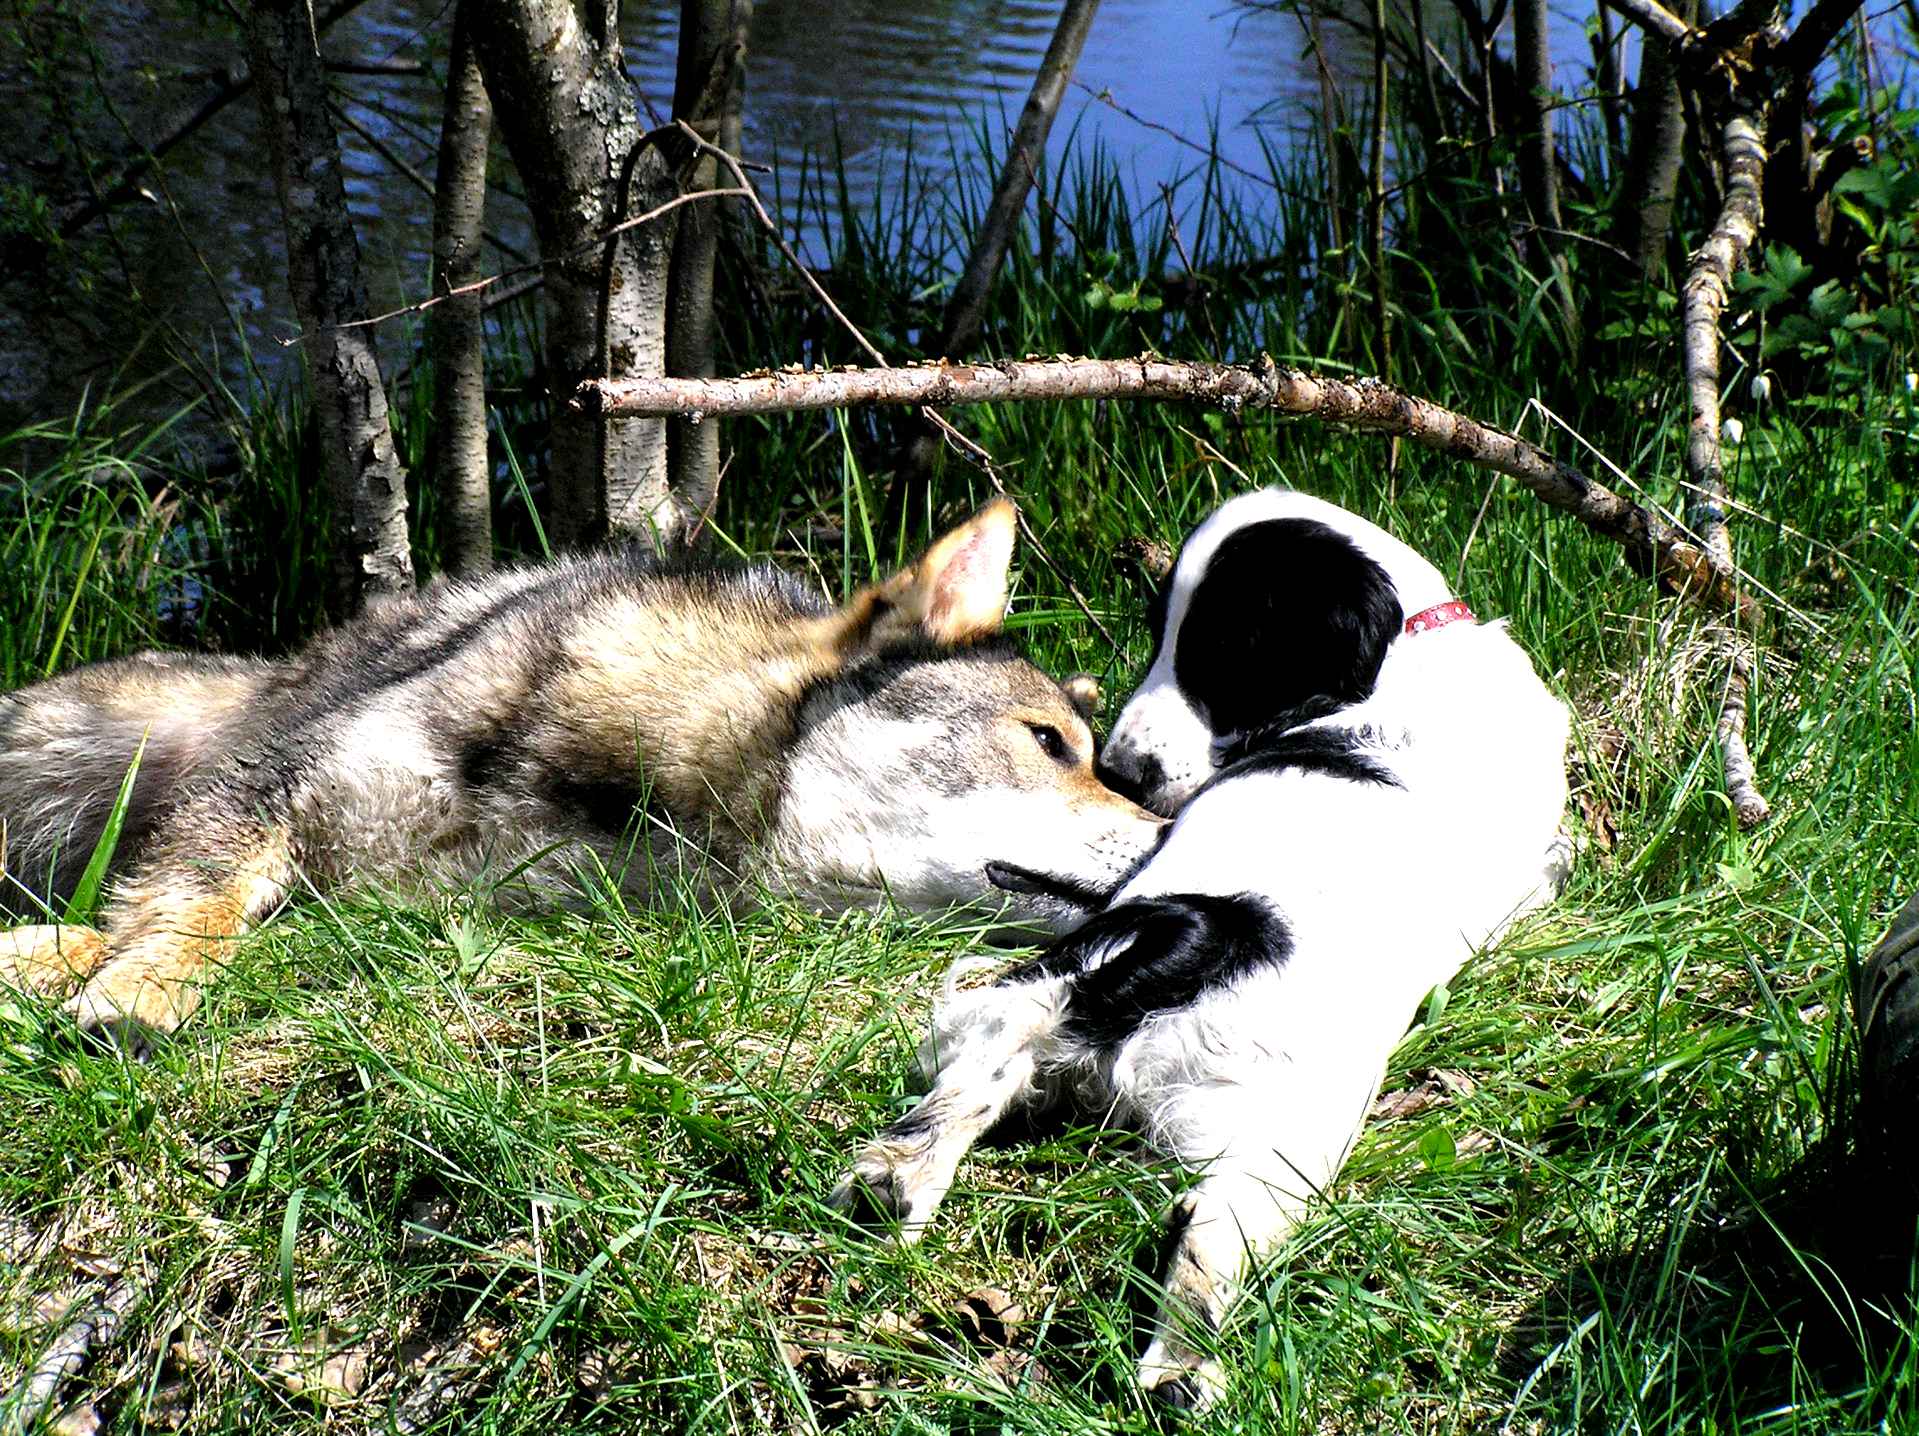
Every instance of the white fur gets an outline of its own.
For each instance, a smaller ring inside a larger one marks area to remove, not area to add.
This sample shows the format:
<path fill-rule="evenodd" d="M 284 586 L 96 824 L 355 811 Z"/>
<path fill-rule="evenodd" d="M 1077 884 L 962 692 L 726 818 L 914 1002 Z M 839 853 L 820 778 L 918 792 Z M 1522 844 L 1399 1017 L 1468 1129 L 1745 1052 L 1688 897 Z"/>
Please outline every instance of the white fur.
<path fill-rule="evenodd" d="M 1154 1336 L 1141 1362 L 1140 1381 L 1204 1404 L 1223 1379 L 1192 1325 L 1216 1329 L 1253 1259 L 1271 1250 L 1339 1170 L 1365 1118 L 1391 1052 L 1420 1001 L 1520 913 L 1550 897 L 1562 875 L 1567 714 L 1500 623 L 1458 623 L 1392 641 L 1370 698 L 1308 726 L 1369 730 L 1366 751 L 1398 779 L 1397 788 L 1297 768 L 1245 774 L 1197 792 L 1215 769 L 1211 733 L 1176 688 L 1172 659 L 1184 610 L 1214 548 L 1234 528 L 1273 517 L 1308 517 L 1337 528 L 1388 571 L 1407 617 L 1451 597 L 1442 574 L 1405 545 L 1357 516 L 1303 495 L 1267 492 L 1229 502 L 1192 535 L 1173 575 L 1163 649 L 1115 728 L 1115 737 L 1157 757 L 1184 808 L 1160 851 L 1114 898 L 1255 893 L 1282 917 L 1292 937 L 1291 955 L 1148 1020 L 1114 1049 L 1088 1049 L 1063 1024 L 1072 978 L 1046 977 L 947 995 L 920 1058 L 932 1085 L 925 1112 L 868 1146 L 841 1189 L 892 1187 L 909 1238 L 929 1219 L 968 1144 L 1011 1106 L 1069 1099 L 1131 1125 L 1202 1178 L 1185 1200 L 1189 1220 L 1176 1248 Z M 1095 957 L 1095 968 L 1125 949 L 1123 941 Z"/>

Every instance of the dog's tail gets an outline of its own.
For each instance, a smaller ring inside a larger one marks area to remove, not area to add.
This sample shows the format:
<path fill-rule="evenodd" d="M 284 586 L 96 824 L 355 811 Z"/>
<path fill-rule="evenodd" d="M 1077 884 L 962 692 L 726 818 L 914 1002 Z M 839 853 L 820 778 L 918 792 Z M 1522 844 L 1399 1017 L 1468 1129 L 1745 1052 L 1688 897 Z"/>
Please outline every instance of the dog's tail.
<path fill-rule="evenodd" d="M 150 653 L 88 666 L 0 698 L 0 913 L 44 920 L 47 907 L 57 911 L 71 897 L 108 823 L 127 771 L 139 753 L 139 767 L 123 823 L 114 867 L 122 871 L 152 832 L 164 803 L 231 744 L 234 729 L 274 683 L 273 666 L 244 660 Z"/>

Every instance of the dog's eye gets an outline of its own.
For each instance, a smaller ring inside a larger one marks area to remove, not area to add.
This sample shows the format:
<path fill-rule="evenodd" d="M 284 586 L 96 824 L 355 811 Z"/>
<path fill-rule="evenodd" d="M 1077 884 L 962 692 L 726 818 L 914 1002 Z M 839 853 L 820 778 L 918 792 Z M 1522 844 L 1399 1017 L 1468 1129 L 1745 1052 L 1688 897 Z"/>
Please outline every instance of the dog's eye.
<path fill-rule="evenodd" d="M 1028 723 L 1027 726 L 1041 750 L 1050 758 L 1059 763 L 1070 765 L 1074 762 L 1074 756 L 1069 745 L 1059 730 L 1049 725 Z"/>

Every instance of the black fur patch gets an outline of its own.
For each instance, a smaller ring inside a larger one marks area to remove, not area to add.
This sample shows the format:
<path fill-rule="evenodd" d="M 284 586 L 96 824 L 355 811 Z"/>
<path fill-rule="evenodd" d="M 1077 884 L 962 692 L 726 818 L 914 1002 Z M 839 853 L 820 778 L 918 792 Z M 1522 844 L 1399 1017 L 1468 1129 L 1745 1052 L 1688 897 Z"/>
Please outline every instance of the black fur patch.
<path fill-rule="evenodd" d="M 1230 744 L 1221 755 L 1219 769 L 1205 786 L 1209 788 L 1239 776 L 1290 770 L 1324 775 L 1356 782 L 1403 788 L 1397 774 L 1368 749 L 1369 733 L 1362 729 L 1315 727 L 1283 730 L 1259 729 Z"/>
<path fill-rule="evenodd" d="M 1012 982 L 1046 976 L 1072 976 L 1063 1027 L 1075 1039 L 1100 1047 L 1118 1045 L 1155 1014 L 1192 1005 L 1201 995 L 1263 965 L 1281 966 L 1291 954 L 1292 935 L 1272 906 L 1253 893 L 1233 895 L 1189 894 L 1126 901 L 1104 911 L 1002 980 Z M 1118 954 L 1089 967 L 1100 955 L 1118 948 Z"/>
<path fill-rule="evenodd" d="M 556 778 L 547 784 L 548 795 L 557 804 L 582 816 L 596 829 L 617 836 L 625 834 L 646 805 L 645 794 L 636 777 L 628 779 L 604 779 Z"/>
<path fill-rule="evenodd" d="M 1386 571 L 1334 528 L 1314 520 L 1291 518 L 1252 523 L 1228 535 L 1215 551 L 1181 618 L 1174 654 L 1174 673 L 1182 693 L 1203 713 L 1216 735 L 1226 737 L 1255 729 L 1293 727 L 1363 700 L 1373 689 L 1387 649 L 1405 621 L 1397 593 Z"/>

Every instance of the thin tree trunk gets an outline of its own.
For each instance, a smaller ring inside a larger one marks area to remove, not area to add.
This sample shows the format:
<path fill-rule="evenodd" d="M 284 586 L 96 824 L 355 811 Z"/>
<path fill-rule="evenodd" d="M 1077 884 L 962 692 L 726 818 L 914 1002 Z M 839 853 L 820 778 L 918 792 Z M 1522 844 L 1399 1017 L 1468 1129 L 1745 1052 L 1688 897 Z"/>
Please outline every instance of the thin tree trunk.
<path fill-rule="evenodd" d="M 744 78 L 743 60 L 752 0 L 683 0 L 672 115 L 690 124 L 708 141 L 725 147 L 729 116 L 738 117 Z M 680 215 L 674 243 L 669 290 L 666 368 L 670 375 L 711 378 L 715 370 L 713 293 L 714 269 L 722 212 L 714 205 L 694 205 Z M 678 506 L 691 516 L 707 514 L 719 495 L 719 423 L 676 417 L 669 426 L 669 481 Z M 693 162 L 689 183 L 697 191 L 716 187 L 719 162 L 702 151 Z M 729 153 L 737 154 L 737 134 Z"/>
<path fill-rule="evenodd" d="M 1377 372 L 1383 377 L 1391 378 L 1392 357 L 1385 250 L 1385 225 L 1386 193 L 1385 170 L 1388 87 L 1386 0 L 1373 0 L 1373 107 L 1369 163 L 1370 179 L 1368 252 L 1373 284 L 1373 323 Z"/>
<path fill-rule="evenodd" d="M 1623 82 L 1619 62 L 1618 36 L 1614 29 L 1612 12 L 1603 4 L 1596 7 L 1597 32 L 1592 38 L 1594 58 L 1594 75 L 1607 136 L 1608 166 L 1616 165 L 1623 150 L 1622 100 Z"/>
<path fill-rule="evenodd" d="M 991 288 L 1023 214 L 1057 111 L 1078 61 L 1098 6 L 1098 0 L 1067 0 L 1014 130 L 1002 171 L 960 277 L 943 310 L 937 355 L 962 357 L 978 338 Z M 942 438 L 930 424 L 915 424 L 897 476 L 889 491 L 882 519 L 882 531 L 890 531 L 928 495 Z"/>
<path fill-rule="evenodd" d="M 1686 131 L 1685 110 L 1669 42 L 1648 30 L 1642 33 L 1642 52 L 1638 82 L 1634 93 L 1632 126 L 1621 200 L 1625 245 L 1643 280 L 1656 281 L 1663 266 Z"/>
<path fill-rule="evenodd" d="M 649 376 L 664 373 L 667 281 L 673 224 L 660 221 L 602 238 L 616 223 L 670 200 L 675 188 L 659 149 L 646 141 L 623 64 L 615 0 L 588 0 L 578 8 L 568 0 L 471 0 L 474 41 L 499 128 L 527 192 L 545 262 L 546 374 L 556 396 L 564 396 L 585 379 Z M 550 447 L 549 532 L 562 546 L 585 546 L 617 530 L 647 542 L 675 543 L 689 524 L 668 485 L 665 426 L 659 419 L 623 420 L 601 426 L 560 401 L 554 407 Z"/>
<path fill-rule="evenodd" d="M 1025 206 L 1026 198 L 1035 180 L 1052 124 L 1081 52 L 1098 6 L 1098 0 L 1067 0 L 1015 129 L 1007 158 L 973 248 L 943 314 L 940 354 L 955 358 L 971 347 L 979 332 L 988 295 Z"/>
<path fill-rule="evenodd" d="M 1564 252 L 1552 104 L 1553 96 L 1546 0 L 1516 0 L 1514 7 L 1514 56 L 1517 94 L 1518 158 L 1523 196 L 1531 217 L 1539 250 L 1552 270 L 1561 319 L 1576 349 L 1582 325 Z"/>
<path fill-rule="evenodd" d="M 491 108 L 473 50 L 469 6 L 463 3 L 456 12 L 434 195 L 435 294 L 450 296 L 429 312 L 429 332 L 435 364 L 437 407 L 437 485 L 447 528 L 446 569 L 458 578 L 487 573 L 493 561 L 484 358 L 483 293 L 452 294 L 479 278 Z"/>
<path fill-rule="evenodd" d="M 410 591 L 415 586 L 406 519 L 405 473 L 394 445 L 384 387 L 370 328 L 344 327 L 369 316 L 356 238 L 346 206 L 338 142 L 326 104 L 326 82 L 307 7 L 295 0 L 256 0 L 248 19 L 248 50 L 287 234 L 289 284 L 306 343 L 319 448 L 333 506 L 334 549 L 328 606 L 336 617 L 347 617 L 372 598 Z"/>
<path fill-rule="evenodd" d="M 1559 202 L 1553 126 L 1550 108 L 1552 85 L 1545 0 L 1516 0 L 1514 11 L 1514 58 L 1517 90 L 1518 156 L 1523 195 L 1535 225 L 1563 228 Z"/>

